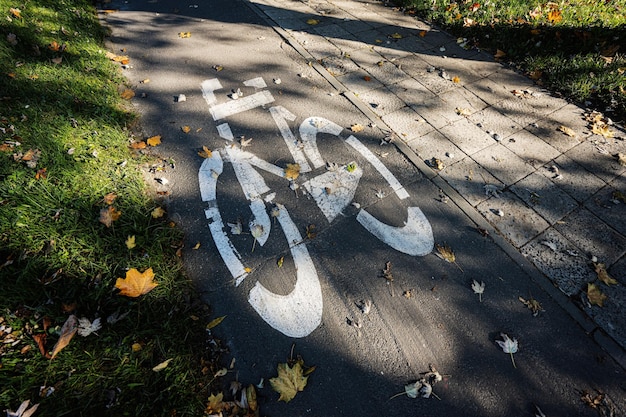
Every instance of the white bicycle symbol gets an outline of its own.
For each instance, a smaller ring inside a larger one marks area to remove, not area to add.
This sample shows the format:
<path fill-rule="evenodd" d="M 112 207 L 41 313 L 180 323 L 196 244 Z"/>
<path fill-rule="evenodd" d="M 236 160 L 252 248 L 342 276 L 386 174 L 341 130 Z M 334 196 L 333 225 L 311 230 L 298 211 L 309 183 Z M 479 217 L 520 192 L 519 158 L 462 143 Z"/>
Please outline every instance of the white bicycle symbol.
<path fill-rule="evenodd" d="M 217 183 L 226 162 L 231 164 L 244 194 L 248 200 L 253 219 L 250 223 L 260 231 L 257 241 L 261 246 L 267 242 L 272 226 L 268 209 L 277 220 L 289 245 L 296 269 L 296 284 L 288 295 L 275 294 L 257 282 L 249 292 L 248 301 L 266 323 L 289 337 L 305 337 L 315 330 L 322 321 L 323 301 L 319 278 L 305 242 L 285 206 L 275 200 L 276 194 L 272 192 L 257 169 L 285 179 L 285 170 L 235 146 L 226 146 L 212 152 L 211 157 L 205 159 L 199 170 L 199 184 L 202 200 L 209 205 L 205 212 L 214 243 L 238 287 L 249 274 L 240 255 L 225 231 L 225 226 L 217 202 Z M 397 179 L 365 145 L 352 135 L 345 139 L 341 137 L 342 127 L 324 118 L 310 117 L 303 121 L 299 127 L 300 141 L 296 139 L 287 122 L 295 120 L 295 116 L 282 106 L 272 106 L 269 111 L 282 135 L 295 163 L 299 164 L 301 174 L 326 165 L 317 146 L 317 133 L 324 133 L 336 136 L 363 156 L 385 180 L 401 200 L 410 196 Z M 364 228 L 387 245 L 403 253 L 414 256 L 424 256 L 432 251 L 434 244 L 432 228 L 419 207 L 408 207 L 405 227 L 394 227 L 380 221 L 362 208 L 355 218 Z M 302 184 L 330 223 L 352 202 L 363 171 L 356 165 L 347 170 L 345 166 L 319 175 Z M 210 79 L 203 82 L 201 86 L 204 98 L 215 121 L 258 107 L 263 107 L 275 101 L 269 90 L 264 90 L 245 97 L 218 104 L 214 92 L 222 88 L 218 79 Z M 227 122 L 216 126 L 220 137 L 232 142 L 234 137 Z M 260 88 L 268 87 L 263 79 L 259 77 L 244 82 L 245 86 Z M 332 193 L 327 193 L 327 184 L 338 185 Z"/>

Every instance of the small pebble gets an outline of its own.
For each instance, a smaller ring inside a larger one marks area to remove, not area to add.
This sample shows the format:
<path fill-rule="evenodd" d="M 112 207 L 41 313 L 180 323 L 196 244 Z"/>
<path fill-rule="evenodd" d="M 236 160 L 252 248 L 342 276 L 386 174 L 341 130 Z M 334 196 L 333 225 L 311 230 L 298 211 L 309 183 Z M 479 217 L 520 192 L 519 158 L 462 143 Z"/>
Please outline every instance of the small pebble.
<path fill-rule="evenodd" d="M 500 135 L 496 133 L 493 134 L 493 139 L 497 141 L 500 141 L 501 139 Z"/>

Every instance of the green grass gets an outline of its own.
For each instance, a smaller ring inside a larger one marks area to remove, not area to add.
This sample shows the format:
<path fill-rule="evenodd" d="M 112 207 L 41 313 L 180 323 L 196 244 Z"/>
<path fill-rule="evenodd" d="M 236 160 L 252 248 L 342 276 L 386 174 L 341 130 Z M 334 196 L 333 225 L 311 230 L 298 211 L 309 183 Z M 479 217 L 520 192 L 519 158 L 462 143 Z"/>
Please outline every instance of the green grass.
<path fill-rule="evenodd" d="M 124 81 L 117 64 L 106 58 L 103 43 L 105 34 L 90 3 L 83 0 L 35 0 L 17 3 L 0 0 L 0 330 L 0 343 L 0 353 L 0 409 L 16 409 L 24 399 L 40 405 L 36 415 L 178 415 L 202 415 L 221 348 L 205 329 L 208 318 L 207 307 L 196 301 L 190 283 L 184 278 L 176 252 L 182 238 L 179 231 L 164 218 L 152 218 L 151 213 L 158 204 L 142 180 L 141 169 L 154 162 L 149 152 L 129 150 L 135 116 L 129 112 L 120 94 Z M 61 327 L 70 314 L 104 321 L 102 329 L 86 337 L 76 336 L 53 360 L 45 359 L 33 337 L 45 337 L 44 349 L 50 352 L 58 339 Z M 159 287 L 136 299 L 120 296 L 113 284 L 131 267 L 141 271 L 153 267 Z M 113 204 L 123 214 L 108 228 L 98 221 L 100 210 L 108 206 L 103 199 L 108 192 L 118 195 Z M 29 167 L 21 157 L 31 149 L 41 152 L 35 166 Z M 113 325 L 105 321 L 115 312 L 128 315 Z M 163 371 L 155 372 L 151 368 L 167 359 L 173 359 Z M 126 238 L 134 235 L 138 245 L 130 251 L 125 245 Z M 40 396 L 40 387 L 55 388 L 49 396 Z"/>
<path fill-rule="evenodd" d="M 400 4 L 411 7 L 408 12 L 437 23 L 457 36 L 467 38 L 468 44 L 495 53 L 499 50 L 505 53 L 501 60 L 513 65 L 529 75 L 535 76 L 537 83 L 563 95 L 580 104 L 588 104 L 617 121 L 626 121 L 626 51 L 624 47 L 626 40 L 626 0 L 574 0 L 557 2 L 510 0 L 466 1 L 452 2 L 445 0 L 397 0 Z"/>

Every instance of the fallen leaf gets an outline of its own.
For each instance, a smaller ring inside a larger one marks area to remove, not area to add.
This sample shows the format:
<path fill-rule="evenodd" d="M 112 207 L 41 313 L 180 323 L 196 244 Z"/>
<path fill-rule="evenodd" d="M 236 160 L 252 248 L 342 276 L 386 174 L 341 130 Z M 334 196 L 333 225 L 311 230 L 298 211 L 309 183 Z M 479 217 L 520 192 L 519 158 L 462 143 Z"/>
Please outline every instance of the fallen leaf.
<path fill-rule="evenodd" d="M 457 76 L 453 77 L 452 80 L 453 82 L 458 84 L 459 82 L 460 84 L 460 78 Z"/>
<path fill-rule="evenodd" d="M 43 179 L 47 178 L 47 170 L 46 168 L 42 168 L 38 170 L 35 176 L 35 178 L 36 180 Z"/>
<path fill-rule="evenodd" d="M 203 146 L 203 150 L 198 152 L 198 154 L 200 157 L 207 158 L 211 158 L 212 156 L 212 151 L 205 146 Z"/>
<path fill-rule="evenodd" d="M 362 125 L 358 124 L 353 124 L 352 126 L 351 124 L 350 130 L 355 133 L 360 132 L 364 130 L 364 127 Z"/>
<path fill-rule="evenodd" d="M 17 8 L 11 8 L 10 7 L 9 12 L 12 16 L 16 18 L 21 19 L 21 10 Z"/>
<path fill-rule="evenodd" d="M 594 268 L 596 273 L 599 280 L 608 285 L 617 285 L 618 281 L 609 275 L 604 264 L 602 263 L 594 263 Z"/>
<path fill-rule="evenodd" d="M 305 22 L 309 25 L 315 25 L 319 24 L 320 21 L 316 19 L 309 19 Z"/>
<path fill-rule="evenodd" d="M 149 268 L 142 273 L 140 273 L 137 269 L 133 268 L 126 272 L 126 278 L 117 278 L 115 286 L 116 288 L 120 289 L 120 295 L 122 295 L 134 298 L 144 295 L 153 290 L 159 284 L 153 281 L 154 275 L 152 268 Z"/>
<path fill-rule="evenodd" d="M 592 126 L 592 133 L 597 134 L 595 135 L 600 135 L 606 138 L 613 138 L 614 136 L 614 132 L 610 130 L 609 126 L 605 123 L 594 123 Z"/>
<path fill-rule="evenodd" d="M 305 232 L 306 234 L 306 238 L 310 240 L 315 238 L 317 235 L 316 228 L 315 224 L 309 224 L 306 228 Z"/>
<path fill-rule="evenodd" d="M 55 40 L 48 45 L 48 47 L 51 51 L 58 52 L 60 50 L 60 46 Z"/>
<path fill-rule="evenodd" d="M 254 239 L 252 250 L 252 252 L 254 251 L 256 242 L 262 235 L 264 231 L 264 230 L 263 226 L 259 224 L 253 223 L 250 227 L 250 231 Z"/>
<path fill-rule="evenodd" d="M 396 32 L 396 33 L 391 34 L 390 37 L 394 39 L 402 39 L 403 37 L 402 35 Z"/>
<path fill-rule="evenodd" d="M 25 400 L 27 401 L 22 402 L 19 408 L 14 412 L 8 409 L 4 411 L 8 412 L 7 413 L 7 417 L 31 417 L 38 408 L 39 404 L 36 404 L 29 408 L 28 407 L 30 404 L 30 400 Z"/>
<path fill-rule="evenodd" d="M 471 110 L 465 108 L 457 107 L 455 110 L 457 114 L 461 116 L 466 117 L 471 115 Z"/>
<path fill-rule="evenodd" d="M 78 323 L 77 319 L 75 315 L 70 315 L 65 322 L 62 327 L 60 336 L 52 351 L 51 356 L 51 360 L 55 358 L 58 353 L 68 345 L 76 333 L 78 329 Z"/>
<path fill-rule="evenodd" d="M 179 32 L 178 35 L 181 38 L 190 38 L 191 36 L 191 32 Z"/>
<path fill-rule="evenodd" d="M 215 327 L 221 323 L 226 317 L 226 315 L 220 317 L 218 317 L 214 319 L 206 325 L 206 329 L 209 330 Z"/>
<path fill-rule="evenodd" d="M 544 311 L 541 305 L 538 301 L 531 297 L 529 300 L 526 300 L 521 296 L 517 298 L 527 307 L 532 311 L 533 315 L 534 316 L 538 316 L 539 312 Z"/>
<path fill-rule="evenodd" d="M 224 406 L 223 399 L 223 393 L 221 392 L 216 395 L 212 394 L 209 396 L 206 410 L 207 414 L 213 415 L 217 415 L 217 414 L 221 415 L 221 412 Z"/>
<path fill-rule="evenodd" d="M 456 258 L 454 253 L 452 249 L 447 244 L 443 246 L 436 244 L 436 248 L 438 252 L 440 257 L 450 263 L 453 263 L 463 272 L 462 268 L 460 267 L 456 261 Z"/>
<path fill-rule="evenodd" d="M 101 327 L 101 319 L 97 318 L 92 322 L 87 318 L 83 317 L 83 318 L 78 319 L 78 329 L 77 331 L 80 336 L 86 337 L 93 333 L 97 332 Z"/>
<path fill-rule="evenodd" d="M 429 161 L 427 161 L 430 166 L 438 170 L 443 170 L 445 166 L 443 162 L 439 159 L 435 157 L 434 157 Z"/>
<path fill-rule="evenodd" d="M 555 9 L 549 12 L 547 16 L 547 20 L 551 23 L 557 23 L 561 22 L 563 18 L 561 10 Z"/>
<path fill-rule="evenodd" d="M 103 199 L 104 203 L 108 205 L 112 205 L 117 197 L 117 194 L 113 193 L 115 192 L 111 192 L 107 194 L 106 194 Z"/>
<path fill-rule="evenodd" d="M 562 125 L 560 126 L 559 126 L 558 130 L 567 135 L 571 137 L 575 137 L 577 136 L 575 131 L 567 126 Z"/>
<path fill-rule="evenodd" d="M 302 363 L 298 361 L 291 367 L 286 363 L 280 363 L 277 368 L 278 376 L 270 379 L 270 383 L 273 389 L 280 394 L 279 401 L 289 402 L 294 398 L 297 393 L 303 391 L 307 383 L 308 377 L 303 375 Z"/>
<path fill-rule="evenodd" d="M 161 144 L 161 136 L 159 135 L 155 135 L 157 136 L 153 136 L 147 139 L 146 142 L 148 145 L 153 146 L 153 147 L 158 145 Z"/>
<path fill-rule="evenodd" d="M 136 247 L 136 239 L 135 235 L 130 236 L 130 234 L 125 242 L 125 243 L 128 249 L 130 250 Z"/>
<path fill-rule="evenodd" d="M 295 163 L 295 164 L 288 163 L 285 169 L 284 170 L 285 178 L 289 180 L 294 180 L 298 178 L 300 171 L 301 168 L 299 164 Z"/>
<path fill-rule="evenodd" d="M 135 94 L 133 90 L 129 89 L 124 89 L 120 94 L 123 99 L 128 100 L 129 100 L 135 96 Z"/>
<path fill-rule="evenodd" d="M 201 247 L 201 243 L 199 242 L 197 242 L 192 249 L 193 250 L 197 250 Z"/>
<path fill-rule="evenodd" d="M 543 71 L 538 70 L 534 70 L 529 73 L 529 77 L 533 80 L 537 81 L 537 80 L 541 79 L 542 75 L 543 75 Z"/>
<path fill-rule="evenodd" d="M 192 130 L 191 129 L 190 127 L 185 125 L 186 126 L 181 127 L 181 130 L 185 133 L 187 134 L 188 133 Z"/>
<path fill-rule="evenodd" d="M 426 36 L 428 32 L 425 30 L 423 30 L 419 32 L 419 36 L 421 37 L 425 37 Z"/>
<path fill-rule="evenodd" d="M 170 358 L 160 363 L 151 369 L 155 372 L 159 372 L 165 369 L 173 359 L 174 358 Z"/>
<path fill-rule="evenodd" d="M 145 149 L 147 146 L 146 142 L 142 141 L 138 141 L 140 142 L 132 142 L 129 146 L 133 149 Z"/>
<path fill-rule="evenodd" d="M 498 48 L 495 54 L 494 53 L 494 58 L 497 60 L 502 58 L 506 56 L 507 55 L 506 52 L 503 51 L 499 49 Z"/>
<path fill-rule="evenodd" d="M 484 282 L 478 283 L 478 281 L 474 280 L 473 279 L 472 285 L 471 287 L 475 294 L 479 294 L 479 302 L 482 302 L 482 295 L 484 291 L 485 287 L 485 283 Z"/>
<path fill-rule="evenodd" d="M 280 268 L 283 266 L 284 262 L 284 256 L 281 256 L 277 261 L 277 267 Z"/>
<path fill-rule="evenodd" d="M 601 291 L 598 286 L 592 283 L 588 283 L 587 289 L 587 293 L 586 293 L 590 303 L 593 305 L 597 305 L 602 308 L 604 303 L 608 297 L 603 293 Z"/>
<path fill-rule="evenodd" d="M 160 218 L 164 216 L 166 212 L 163 208 L 160 207 L 156 207 L 156 208 L 152 210 L 151 215 L 154 218 Z"/>
<path fill-rule="evenodd" d="M 36 343 L 38 347 L 41 354 L 48 359 L 52 358 L 51 357 L 49 353 L 47 351 L 45 347 L 46 342 L 47 338 L 47 334 L 45 333 L 41 333 L 39 334 L 33 334 L 32 337 L 33 339 Z"/>
<path fill-rule="evenodd" d="M 131 350 L 134 352 L 138 352 L 142 350 L 143 348 L 143 346 L 139 343 L 133 343 L 131 346 Z"/>
<path fill-rule="evenodd" d="M 501 347 L 504 353 L 508 353 L 510 354 L 513 366 L 516 368 L 515 362 L 514 361 L 513 354 L 518 352 L 518 342 L 516 338 L 510 339 L 508 335 L 501 333 L 501 337 L 505 340 L 501 341 L 496 339 L 497 344 Z"/>
<path fill-rule="evenodd" d="M 213 65 L 212 67 L 215 71 L 219 72 L 223 70 L 225 68 L 221 65 Z"/>
<path fill-rule="evenodd" d="M 118 210 L 112 206 L 107 207 L 100 210 L 100 214 L 99 221 L 103 224 L 108 228 L 111 227 L 113 221 L 115 221 L 119 219 L 122 213 L 122 212 Z"/>

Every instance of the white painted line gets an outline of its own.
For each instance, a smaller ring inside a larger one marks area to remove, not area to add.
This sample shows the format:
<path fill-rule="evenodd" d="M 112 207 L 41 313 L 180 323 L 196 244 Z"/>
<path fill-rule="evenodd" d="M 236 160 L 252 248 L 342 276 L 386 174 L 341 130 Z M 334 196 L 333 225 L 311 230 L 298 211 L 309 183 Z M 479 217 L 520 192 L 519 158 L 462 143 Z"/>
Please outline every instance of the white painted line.
<path fill-rule="evenodd" d="M 257 77 L 252 79 L 244 81 L 243 83 L 245 86 L 257 88 L 263 88 L 267 87 L 267 85 L 262 77 Z"/>
<path fill-rule="evenodd" d="M 257 312 L 270 326 L 289 337 L 294 337 L 298 338 L 307 336 L 317 328 L 321 323 L 323 308 L 323 301 L 320 283 L 313 263 L 305 244 L 296 244 L 292 242 L 301 242 L 302 238 L 297 227 L 291 219 L 285 207 L 278 204 L 279 211 L 278 220 L 283 230 L 285 237 L 289 243 L 295 266 L 297 279 L 293 289 L 288 295 L 280 295 L 270 291 L 258 281 L 249 293 L 248 301 Z"/>
<path fill-rule="evenodd" d="M 343 167 L 333 171 L 329 171 L 317 176 L 302 184 L 314 199 L 320 209 L 330 223 L 337 217 L 346 206 L 350 204 L 354 197 L 358 184 L 363 172 L 361 168 L 357 167 L 353 172 L 349 172 Z"/>
<path fill-rule="evenodd" d="M 232 147 L 227 147 L 226 152 L 235 172 L 236 176 L 247 199 L 252 200 L 260 197 L 270 190 L 262 177 L 252 166 L 250 162 L 250 158 L 245 155 L 247 152 L 241 151 L 240 149 Z"/>
<path fill-rule="evenodd" d="M 210 108 L 210 112 L 214 120 L 220 120 L 232 115 L 243 112 L 272 103 L 274 99 L 270 92 L 266 90 L 264 90 L 248 96 L 217 105 L 215 105 Z"/>
<path fill-rule="evenodd" d="M 262 246 L 264 245 L 268 238 L 270 233 L 271 227 L 271 222 L 268 214 L 267 213 L 264 201 L 258 198 L 251 201 L 250 208 L 254 218 L 251 223 L 262 226 L 262 232 L 260 236 L 256 238 L 257 242 Z"/>
<path fill-rule="evenodd" d="M 201 88 L 203 97 L 209 106 L 214 105 L 217 101 L 215 96 L 214 91 L 223 88 L 221 84 L 218 79 L 214 78 L 215 79 L 204 80 L 201 84 Z"/>
<path fill-rule="evenodd" d="M 220 254 L 231 274 L 236 281 L 237 286 L 246 278 L 247 273 L 241 261 L 241 257 L 224 231 L 224 224 L 220 213 L 216 203 L 216 195 L 217 179 L 223 170 L 223 163 L 221 158 L 219 152 L 213 152 L 212 157 L 205 159 L 199 171 L 199 185 L 203 202 L 208 202 L 211 207 L 205 210 L 205 215 L 209 223 L 209 227 L 216 246 Z"/>
<path fill-rule="evenodd" d="M 418 207 L 408 207 L 408 217 L 404 227 L 393 227 L 381 222 L 364 210 L 361 210 L 357 216 L 357 221 L 371 233 L 383 242 L 395 249 L 403 253 L 414 256 L 422 256 L 431 252 L 434 245 L 434 239 L 431 226 L 424 214 Z"/>
<path fill-rule="evenodd" d="M 311 169 L 301 149 L 298 148 L 297 141 L 288 124 L 285 120 L 293 121 L 297 117 L 283 107 L 281 106 L 270 107 L 270 112 L 289 150 L 292 155 L 295 162 L 300 165 L 300 173 L 310 172 Z"/>
<path fill-rule="evenodd" d="M 232 141 L 235 139 L 228 123 L 224 123 L 219 125 L 218 124 L 217 128 L 219 136 L 227 140 Z"/>
<path fill-rule="evenodd" d="M 316 145 L 318 132 L 332 134 L 338 137 L 343 130 L 342 127 L 324 118 L 318 117 L 310 117 L 302 122 L 299 129 L 300 135 L 303 142 L 304 152 L 311 162 L 315 169 L 324 166 L 325 163 L 319 151 L 317 144 Z"/>
<path fill-rule="evenodd" d="M 345 141 L 355 149 L 372 164 L 375 168 L 385 179 L 400 199 L 405 199 L 409 197 L 408 193 L 393 174 L 389 170 L 370 150 L 352 135 Z"/>

